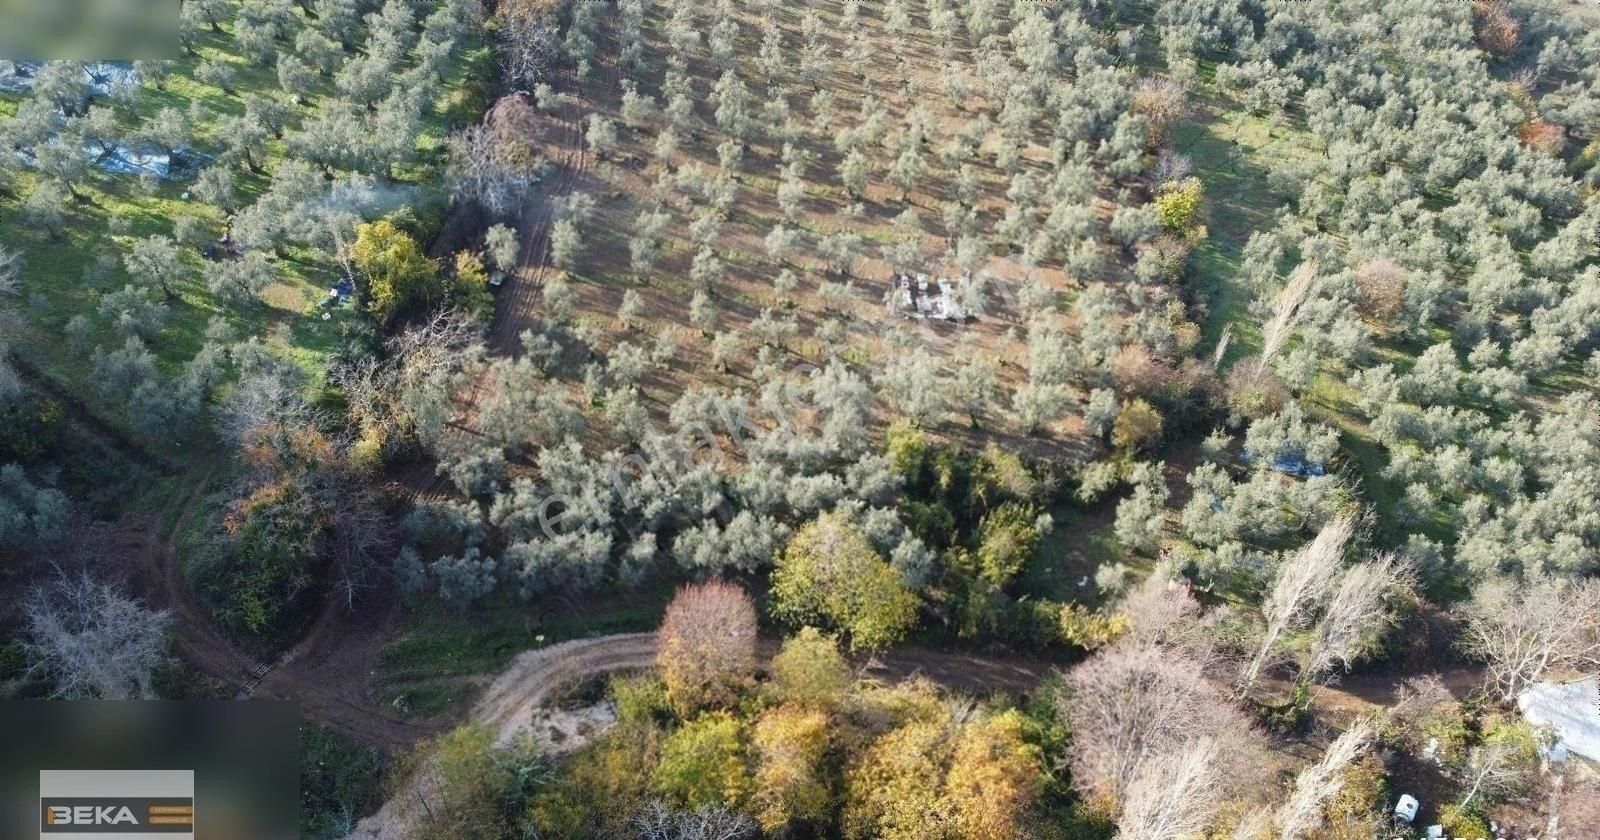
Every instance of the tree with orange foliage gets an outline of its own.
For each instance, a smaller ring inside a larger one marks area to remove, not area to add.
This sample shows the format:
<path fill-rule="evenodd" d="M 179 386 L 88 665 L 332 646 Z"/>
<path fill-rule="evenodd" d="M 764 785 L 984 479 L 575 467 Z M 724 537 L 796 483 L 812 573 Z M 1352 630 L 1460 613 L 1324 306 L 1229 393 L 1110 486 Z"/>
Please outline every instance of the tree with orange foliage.
<path fill-rule="evenodd" d="M 1518 129 L 1518 138 L 1524 146 L 1549 156 L 1559 156 L 1566 144 L 1566 132 L 1562 126 L 1534 116 L 1526 122 Z"/>
<path fill-rule="evenodd" d="M 739 586 L 725 581 L 714 580 L 681 588 L 667 608 L 658 636 L 658 664 L 672 705 L 683 715 L 702 708 L 730 705 L 736 701 L 741 687 L 754 671 L 757 639 L 755 610 L 749 598 Z"/>
<path fill-rule="evenodd" d="M 1473 7 L 1475 36 L 1480 47 L 1498 58 L 1507 58 L 1516 52 L 1521 42 L 1520 24 L 1510 13 L 1506 3 L 1501 0 L 1477 0 Z"/>
<path fill-rule="evenodd" d="M 1015 708 L 1002 713 L 968 722 L 957 734 L 946 782 L 945 798 L 951 823 L 956 827 L 956 836 L 973 840 L 1005 840 L 1025 836 L 1029 812 L 1036 799 L 1042 774 L 1042 763 L 1038 748 L 1024 739 L 1025 720 Z"/>
<path fill-rule="evenodd" d="M 339 594 L 351 602 L 376 572 L 390 542 L 388 523 L 373 494 L 348 467 L 340 449 L 312 424 L 266 423 L 248 430 L 241 439 L 240 458 L 251 470 L 225 514 L 211 565 L 202 568 L 200 589 L 213 610 L 226 622 L 254 634 L 269 635 L 286 631 L 284 620 L 291 607 L 330 567 L 336 574 Z"/>

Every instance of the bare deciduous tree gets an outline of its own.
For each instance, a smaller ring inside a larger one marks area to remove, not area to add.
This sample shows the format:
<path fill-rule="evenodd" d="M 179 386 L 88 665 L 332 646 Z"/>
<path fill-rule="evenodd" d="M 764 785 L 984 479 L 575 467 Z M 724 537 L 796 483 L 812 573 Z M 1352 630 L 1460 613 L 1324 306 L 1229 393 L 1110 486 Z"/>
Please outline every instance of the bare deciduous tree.
<path fill-rule="evenodd" d="M 9 399 L 21 391 L 21 380 L 11 360 L 11 347 L 15 334 L 19 332 L 22 324 L 10 311 L 0 309 L 0 399 Z M 20 278 L 22 266 L 21 252 L 0 247 L 0 297 L 15 295 L 20 289 Z"/>
<path fill-rule="evenodd" d="M 1390 553 L 1384 553 L 1369 561 L 1355 566 L 1345 573 L 1316 627 L 1309 662 L 1304 672 L 1306 679 L 1318 679 L 1330 673 L 1337 667 L 1348 669 L 1352 663 L 1368 653 L 1376 643 L 1378 634 L 1394 622 L 1394 612 L 1388 604 L 1394 595 L 1409 588 L 1413 575 L 1409 564 Z"/>
<path fill-rule="evenodd" d="M 1390 258 L 1380 257 L 1364 261 L 1357 267 L 1354 277 L 1360 298 L 1360 305 L 1363 312 L 1380 321 L 1385 321 L 1398 312 L 1404 303 L 1407 280 L 1407 272 L 1397 263 Z"/>
<path fill-rule="evenodd" d="M 23 259 L 19 251 L 0 247 L 0 296 L 7 296 L 16 294 L 20 289 L 20 282 Z"/>
<path fill-rule="evenodd" d="M 1129 786 L 1122 814 L 1118 821 L 1118 840 L 1163 840 L 1201 835 L 1213 819 L 1226 794 L 1222 776 L 1226 768 L 1219 755 L 1220 747 L 1214 738 L 1207 737 L 1195 740 L 1182 750 L 1158 756 L 1145 764 Z"/>
<path fill-rule="evenodd" d="M 165 611 L 154 612 L 110 586 L 79 573 L 33 589 L 25 605 L 26 638 L 22 646 L 33 671 L 49 676 L 54 685 L 53 698 L 135 699 L 152 697 L 152 674 L 165 658 L 165 638 L 170 615 Z"/>
<path fill-rule="evenodd" d="M 1302 307 L 1312 297 L 1320 283 L 1319 268 L 1316 262 L 1304 262 L 1294 271 L 1274 302 L 1272 317 L 1262 327 L 1262 349 L 1258 363 L 1258 371 L 1265 371 L 1272 358 L 1276 356 L 1290 337 Z"/>
<path fill-rule="evenodd" d="M 536 178 L 531 152 L 526 142 L 534 115 L 533 108 L 521 94 L 513 94 L 500 99 L 486 115 L 483 124 L 467 127 L 451 135 L 447 141 L 450 160 L 450 177 L 454 199 L 476 201 L 496 216 L 504 216 L 515 210 Z"/>
<path fill-rule="evenodd" d="M 1335 586 L 1344 548 L 1354 532 L 1355 516 L 1341 513 L 1326 523 L 1313 541 L 1289 559 L 1279 568 L 1272 591 L 1262 605 L 1266 628 L 1256 654 L 1246 667 L 1240 678 L 1239 695 L 1244 696 L 1255 683 L 1284 632 L 1302 625 L 1309 620 L 1312 608 L 1326 599 Z"/>
<path fill-rule="evenodd" d="M 557 32 L 538 11 L 541 5 L 536 3 L 509 3 L 502 6 L 501 45 L 500 53 L 507 79 L 523 90 L 531 90 L 543 80 L 556 56 Z"/>
<path fill-rule="evenodd" d="M 1200 608 L 1186 583 L 1173 579 L 1158 568 L 1137 587 L 1128 592 L 1119 606 L 1119 611 L 1128 619 L 1128 638 L 1153 641 L 1161 644 L 1182 646 L 1195 635 L 1196 621 Z"/>
<path fill-rule="evenodd" d="M 333 556 L 338 577 L 333 587 L 346 604 L 347 609 L 354 609 L 356 599 L 361 592 L 371 587 L 385 568 L 394 548 L 394 523 L 384 511 L 377 493 L 364 485 L 353 484 L 331 498 L 329 526 Z"/>
<path fill-rule="evenodd" d="M 345 393 L 349 414 L 363 429 L 386 440 L 411 434 L 426 442 L 432 442 L 443 429 L 453 409 L 454 386 L 460 373 L 483 359 L 483 323 L 455 310 L 438 310 L 426 321 L 413 326 L 387 340 L 385 360 L 366 359 L 332 369 L 330 376 Z"/>
<path fill-rule="evenodd" d="M 1342 771 L 1368 748 L 1375 733 L 1371 721 L 1363 719 L 1357 721 L 1328 747 L 1321 760 L 1299 773 L 1292 794 L 1277 813 L 1276 822 L 1280 840 L 1293 840 L 1313 836 L 1323 823 L 1323 806 L 1340 792 L 1345 778 Z"/>
<path fill-rule="evenodd" d="M 630 821 L 636 840 L 740 840 L 755 836 L 756 824 L 749 817 L 722 806 L 707 806 L 692 810 L 675 810 L 659 800 L 654 800 L 642 808 Z"/>
<path fill-rule="evenodd" d="M 1600 666 L 1600 580 L 1575 580 L 1547 577 L 1520 584 L 1503 577 L 1480 584 L 1468 611 L 1464 646 L 1487 663 L 1488 682 L 1503 702 L 1512 703 L 1521 692 L 1553 668 L 1594 669 Z"/>
<path fill-rule="evenodd" d="M 1065 752 L 1076 785 L 1086 793 L 1121 800 L 1129 786 L 1153 757 L 1172 752 L 1193 739 L 1220 735 L 1230 747 L 1254 740 L 1252 724 L 1207 676 L 1201 658 L 1145 641 L 1132 640 L 1113 646 L 1068 672 L 1056 705 L 1075 733 Z"/>
<path fill-rule="evenodd" d="M 1527 782 L 1531 768 L 1527 751 L 1524 746 L 1513 739 L 1492 739 L 1472 748 L 1459 772 L 1460 780 L 1466 789 L 1457 807 L 1464 810 L 1479 796 L 1497 797 L 1519 790 Z"/>
<path fill-rule="evenodd" d="M 659 635 L 658 661 L 669 695 L 676 707 L 686 710 L 735 700 L 739 681 L 754 670 L 756 649 L 756 616 L 748 595 L 736 584 L 715 580 L 681 588 L 666 609 Z"/>

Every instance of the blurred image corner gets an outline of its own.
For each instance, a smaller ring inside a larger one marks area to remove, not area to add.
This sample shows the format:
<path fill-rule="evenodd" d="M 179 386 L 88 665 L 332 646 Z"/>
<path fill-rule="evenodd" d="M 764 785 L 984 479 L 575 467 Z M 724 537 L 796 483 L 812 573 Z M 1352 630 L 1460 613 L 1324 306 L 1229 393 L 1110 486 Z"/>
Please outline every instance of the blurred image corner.
<path fill-rule="evenodd" d="M 22 62 L 52 60 L 106 61 L 159 60 L 176 58 L 180 54 L 179 33 L 179 0 L 0 0 L 0 61 Z"/>

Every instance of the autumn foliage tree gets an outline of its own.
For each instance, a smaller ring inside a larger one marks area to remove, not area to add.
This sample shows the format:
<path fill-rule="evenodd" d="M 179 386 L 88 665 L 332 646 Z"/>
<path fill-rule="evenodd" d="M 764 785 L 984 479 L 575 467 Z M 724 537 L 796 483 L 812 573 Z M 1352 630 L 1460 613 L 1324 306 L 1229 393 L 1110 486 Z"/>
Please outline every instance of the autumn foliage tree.
<path fill-rule="evenodd" d="M 781 701 L 807 707 L 826 709 L 838 703 L 848 689 L 852 678 L 849 665 L 838 650 L 836 640 L 811 627 L 806 627 L 785 641 L 779 653 L 773 657 L 770 667 L 772 692 Z"/>
<path fill-rule="evenodd" d="M 1477 41 L 1484 50 L 1499 58 L 1507 58 L 1516 52 L 1521 43 L 1521 25 L 1511 14 L 1506 4 L 1500 0 L 1478 0 L 1473 4 L 1474 30 Z"/>
<path fill-rule="evenodd" d="M 732 704 L 754 670 L 757 638 L 756 615 L 750 599 L 738 585 L 715 580 L 681 588 L 666 610 L 658 637 L 658 664 L 673 706 L 682 713 L 701 708 Z"/>
<path fill-rule="evenodd" d="M 746 759 L 748 734 L 744 722 L 726 712 L 718 711 L 709 713 L 686 723 L 670 734 L 662 744 L 661 757 L 655 772 L 656 787 L 660 792 L 690 808 L 721 805 L 742 806 L 751 792 L 751 777 Z"/>
<path fill-rule="evenodd" d="M 844 815 L 845 837 L 911 840 L 928 837 L 928 826 L 943 826 L 942 836 L 964 840 L 1005 840 L 1028 836 L 1042 778 L 1041 756 L 1024 735 L 1026 725 L 1020 713 L 1013 710 L 994 714 L 983 713 L 961 724 L 942 716 L 918 716 L 874 741 L 847 774 L 847 798 Z"/>
<path fill-rule="evenodd" d="M 793 705 L 783 705 L 763 712 L 756 722 L 753 741 L 757 758 L 755 780 L 754 809 L 763 831 L 779 833 L 796 823 L 818 822 L 827 816 L 832 803 L 828 769 L 825 761 L 830 744 L 827 714 Z"/>
<path fill-rule="evenodd" d="M 950 821 L 959 837 L 974 840 L 1007 840 L 1025 835 L 1031 808 L 1039 793 L 1042 780 L 1042 755 L 1026 736 L 1027 723 L 1019 712 L 1013 709 L 967 722 L 956 735 L 951 762 L 945 781 L 945 798 Z"/>
<path fill-rule="evenodd" d="M 351 599 L 385 556 L 390 529 L 372 493 L 350 469 L 343 451 L 314 425 L 266 422 L 247 431 L 241 443 L 241 458 L 250 469 L 223 518 L 223 534 L 215 547 L 216 560 L 201 571 L 203 595 L 222 619 L 252 634 L 268 634 L 287 630 L 286 616 L 322 573 L 332 570 Z"/>
<path fill-rule="evenodd" d="M 916 620 L 917 599 L 897 572 L 841 513 L 824 513 L 797 531 L 780 554 L 772 579 L 773 611 L 779 616 L 795 623 L 816 622 L 845 631 L 853 648 L 869 650 L 885 647 L 901 639 Z"/>
<path fill-rule="evenodd" d="M 357 237 L 350 250 L 351 260 L 365 281 L 368 309 L 378 323 L 386 323 L 409 306 L 436 302 L 442 298 L 446 290 L 437 267 L 424 253 L 416 241 L 392 222 L 386 219 L 361 225 L 357 230 Z"/>

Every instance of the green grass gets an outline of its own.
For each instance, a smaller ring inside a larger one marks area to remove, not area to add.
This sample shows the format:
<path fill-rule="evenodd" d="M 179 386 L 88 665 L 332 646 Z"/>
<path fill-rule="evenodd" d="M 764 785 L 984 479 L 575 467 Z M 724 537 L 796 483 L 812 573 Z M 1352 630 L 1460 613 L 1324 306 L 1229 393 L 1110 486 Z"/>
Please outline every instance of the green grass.
<path fill-rule="evenodd" d="M 446 712 L 466 698 L 470 691 L 470 685 L 460 682 L 432 682 L 411 684 L 400 687 L 392 687 L 383 691 L 380 699 L 385 706 L 415 717 L 429 717 Z"/>
<path fill-rule="evenodd" d="M 1198 286 L 1207 295 L 1209 308 L 1203 328 L 1204 343 L 1213 347 L 1228 324 L 1234 325 L 1229 359 L 1235 359 L 1259 348 L 1259 328 L 1247 311 L 1252 292 L 1238 279 L 1243 250 L 1252 232 L 1272 228 L 1276 210 L 1290 199 L 1272 188 L 1268 175 L 1279 162 L 1315 155 L 1310 135 L 1249 114 L 1220 96 L 1212 95 L 1203 100 L 1196 118 L 1175 126 L 1174 144 L 1179 152 L 1191 157 L 1195 174 L 1205 187 L 1208 237 L 1190 256 Z"/>
<path fill-rule="evenodd" d="M 456 701 L 448 695 L 463 688 L 448 678 L 494 673 L 519 652 L 577 638 L 655 630 L 672 591 L 664 585 L 635 594 L 624 601 L 569 603 L 561 599 L 528 604 L 504 595 L 474 605 L 466 616 L 449 606 L 432 600 L 417 605 L 409 615 L 407 630 L 382 651 L 379 665 L 387 697 L 408 696 L 423 707 L 444 710 Z M 413 704 L 410 711 L 417 714 L 432 714 Z"/>
<path fill-rule="evenodd" d="M 374 748 L 356 744 L 330 730 L 309 723 L 301 732 L 300 754 L 301 804 L 299 823 L 299 836 L 308 840 L 334 840 L 343 836 L 353 827 L 355 818 L 375 805 L 381 792 L 380 782 L 386 763 L 384 756 Z"/>
<path fill-rule="evenodd" d="M 1116 500 L 1102 500 L 1092 512 L 1068 503 L 1057 504 L 1049 510 L 1056 526 L 1039 541 L 1033 556 L 1020 572 L 1018 579 L 1019 589 L 1039 598 L 1097 606 L 1100 599 L 1093 577 L 1102 566 L 1125 562 L 1133 569 L 1139 562 L 1117 542 L 1110 526 L 1111 518 L 1104 510 L 1114 510 Z M 1087 577 L 1087 585 L 1079 585 Z"/>

